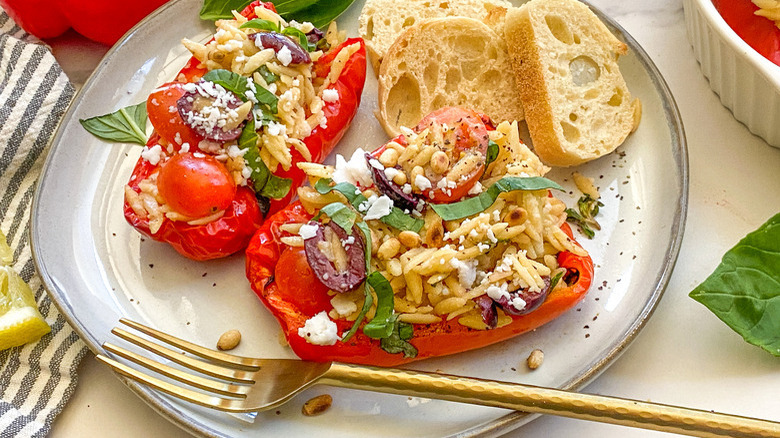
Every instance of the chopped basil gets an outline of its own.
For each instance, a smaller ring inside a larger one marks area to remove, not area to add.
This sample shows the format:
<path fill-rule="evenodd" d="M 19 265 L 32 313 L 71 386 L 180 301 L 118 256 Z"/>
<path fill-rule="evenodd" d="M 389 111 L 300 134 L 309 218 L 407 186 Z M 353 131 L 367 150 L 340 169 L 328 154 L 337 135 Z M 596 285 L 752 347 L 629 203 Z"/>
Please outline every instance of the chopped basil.
<path fill-rule="evenodd" d="M 477 214 L 489 208 L 495 201 L 498 197 L 500 193 L 520 190 L 527 191 L 533 191 L 547 189 L 552 189 L 563 190 L 561 186 L 551 180 L 541 177 L 518 177 L 508 176 L 502 178 L 495 183 L 486 191 L 477 196 L 459 202 L 448 204 L 430 204 L 434 211 L 446 221 L 460 219 Z"/>
<path fill-rule="evenodd" d="M 254 120 L 250 119 L 242 131 L 241 135 L 238 140 L 238 144 L 239 148 L 248 150 L 244 155 L 245 163 L 251 170 L 252 187 L 256 195 L 274 199 L 280 199 L 285 197 L 289 193 L 292 183 L 292 179 L 279 177 L 270 172 L 260 156 L 259 148 L 257 144 L 258 138 L 255 128 Z"/>
<path fill-rule="evenodd" d="M 278 113 L 278 97 L 268 90 L 260 86 L 255 86 L 255 96 L 258 102 L 266 106 L 270 111 L 271 115 L 274 115 Z"/>
<path fill-rule="evenodd" d="M 280 32 L 281 30 L 279 24 L 268 20 L 256 18 L 243 23 L 238 28 L 247 28 L 261 30 L 276 32 Z"/>
<path fill-rule="evenodd" d="M 255 71 L 264 79 L 266 83 L 270 84 L 275 82 L 279 80 L 279 76 L 274 73 L 270 71 L 266 65 L 262 65 Z"/>
<path fill-rule="evenodd" d="M 236 73 L 223 69 L 216 69 L 210 71 L 203 75 L 202 80 L 212 82 L 223 87 L 224 89 L 232 92 L 245 102 L 246 98 L 245 94 L 248 88 L 247 82 L 247 78 Z"/>
<path fill-rule="evenodd" d="M 577 224 L 584 235 L 590 239 L 592 239 L 595 235 L 594 229 L 596 230 L 600 230 L 600 224 L 595 220 L 595 216 L 599 213 L 599 208 L 604 205 L 599 201 L 590 197 L 590 195 L 585 194 L 579 199 L 577 203 L 579 211 L 569 208 L 566 209 L 567 217 L 567 221 L 572 222 Z"/>
<path fill-rule="evenodd" d="M 491 140 L 488 141 L 488 146 L 487 150 L 485 168 L 487 168 L 494 161 L 495 161 L 498 156 L 499 152 L 499 148 L 498 144 Z"/>
<path fill-rule="evenodd" d="M 360 211 L 360 205 L 368 201 L 353 184 L 342 182 L 330 187 L 332 179 L 321 179 L 316 182 L 314 187 L 317 192 L 324 195 L 332 191 L 336 191 L 344 195 L 353 206 Z M 425 223 L 420 219 L 414 218 L 404 212 L 397 207 L 393 207 L 390 214 L 379 219 L 384 223 L 399 230 L 404 231 L 408 230 L 418 232 Z"/>
<path fill-rule="evenodd" d="M 370 293 L 367 281 L 364 285 L 364 303 L 362 308 L 349 331 L 342 336 L 342 342 L 345 342 L 351 338 L 357 331 L 360 325 L 373 304 L 373 295 Z M 362 232 L 365 242 L 366 273 L 370 272 L 370 263 L 372 251 L 372 242 L 370 230 L 365 222 L 359 222 L 355 224 Z"/>
<path fill-rule="evenodd" d="M 354 0 L 272 0 L 279 15 L 288 20 L 295 20 L 300 22 L 309 21 L 316 27 L 321 28 L 326 26 L 349 7 Z M 232 10 L 241 11 L 249 4 L 251 0 L 204 0 L 199 16 L 203 20 L 233 19 Z"/>
<path fill-rule="evenodd" d="M 290 37 L 297 40 L 298 44 L 305 50 L 309 52 L 313 52 L 317 49 L 316 45 L 309 42 L 307 37 L 305 33 L 298 29 L 294 27 L 287 27 L 281 31 L 282 34 Z"/>
<path fill-rule="evenodd" d="M 393 317 L 394 325 L 392 333 L 387 337 L 380 340 L 380 347 L 387 352 L 392 354 L 403 353 L 405 358 L 413 358 L 417 356 L 418 351 L 412 344 L 408 342 L 413 336 L 413 328 L 411 324 L 405 323 L 397 320 L 397 317 Z"/>
<path fill-rule="evenodd" d="M 376 293 L 377 297 L 377 303 L 376 312 L 374 318 L 363 327 L 363 332 L 369 337 L 375 339 L 381 339 L 389 337 L 392 333 L 395 325 L 394 308 L 394 292 L 388 280 L 380 273 L 376 271 L 369 275 L 366 281 Z"/>
<path fill-rule="evenodd" d="M 725 323 L 744 338 L 747 342 L 760 347 L 775 356 L 780 356 L 780 275 L 780 214 L 777 214 L 755 231 L 749 234 L 723 256 L 721 263 L 709 277 L 688 295 L 703 304 Z"/>
<path fill-rule="evenodd" d="M 560 271 L 555 275 L 551 278 L 550 283 L 549 291 L 552 291 L 560 281 L 565 271 Z"/>
<path fill-rule="evenodd" d="M 79 122 L 88 132 L 101 139 L 112 142 L 135 143 L 146 146 L 147 138 L 145 131 L 147 118 L 146 101 L 142 103 L 122 108 L 115 112 L 86 119 L 80 119 Z"/>
<path fill-rule="evenodd" d="M 346 205 L 340 202 L 335 202 L 324 206 L 320 209 L 320 213 L 324 213 L 335 223 L 349 234 L 352 234 L 352 228 L 355 223 L 358 214 L 352 209 Z"/>

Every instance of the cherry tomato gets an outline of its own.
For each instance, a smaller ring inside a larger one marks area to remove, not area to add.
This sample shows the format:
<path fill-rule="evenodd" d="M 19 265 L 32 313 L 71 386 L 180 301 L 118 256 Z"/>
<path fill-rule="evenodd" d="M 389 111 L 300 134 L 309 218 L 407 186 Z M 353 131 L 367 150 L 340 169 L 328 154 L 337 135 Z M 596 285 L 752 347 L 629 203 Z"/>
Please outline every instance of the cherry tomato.
<path fill-rule="evenodd" d="M 280 285 L 279 294 L 280 298 L 294 306 L 298 311 L 309 315 L 313 315 L 330 308 L 329 302 L 331 298 L 328 294 L 328 288 L 319 281 L 308 262 L 303 248 L 292 248 L 282 252 L 278 263 L 287 268 L 276 272 L 275 281 Z"/>
<path fill-rule="evenodd" d="M 473 170 L 454 181 L 456 187 L 444 188 L 436 188 L 437 180 L 431 180 L 435 188 L 422 192 L 427 198 L 436 203 L 445 203 L 457 201 L 466 196 L 483 174 L 485 167 L 485 160 L 489 142 L 488 130 L 481 115 L 471 110 L 453 107 L 447 107 L 433 112 L 422 119 L 415 129 L 416 132 L 420 132 L 434 124 L 445 125 L 448 129 L 444 134 L 444 150 L 448 156 L 451 167 L 461 159 L 471 155 L 478 155 L 481 159 L 479 163 Z M 449 171 L 442 174 L 442 178 L 447 178 Z"/>
<path fill-rule="evenodd" d="M 161 166 L 158 178 L 158 184 L 159 192 L 167 204 L 175 211 L 183 215 L 194 218 L 199 218 L 213 214 L 230 206 L 232 201 L 236 194 L 236 186 L 230 174 L 224 165 L 211 156 L 185 153 L 175 155 Z"/>
<path fill-rule="evenodd" d="M 759 8 L 749 0 L 713 0 L 713 3 L 729 26 L 746 42 L 758 52 L 775 64 L 780 65 L 780 30 L 771 20 L 754 14 Z"/>
<path fill-rule="evenodd" d="M 191 148 L 195 148 L 203 138 L 184 122 L 178 111 L 177 102 L 186 92 L 181 82 L 170 82 L 159 87 L 150 94 L 147 100 L 147 110 L 149 119 L 156 132 L 164 139 L 178 150 L 183 143 L 188 143 Z"/>

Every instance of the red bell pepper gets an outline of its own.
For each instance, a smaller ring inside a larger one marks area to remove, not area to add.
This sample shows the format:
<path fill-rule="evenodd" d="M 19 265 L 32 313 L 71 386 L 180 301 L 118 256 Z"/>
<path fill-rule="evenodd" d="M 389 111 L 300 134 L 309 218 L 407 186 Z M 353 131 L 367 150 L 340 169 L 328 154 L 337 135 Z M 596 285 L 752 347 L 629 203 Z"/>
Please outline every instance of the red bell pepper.
<path fill-rule="evenodd" d="M 749 0 L 713 0 L 713 3 L 725 21 L 737 34 L 741 38 L 760 54 L 780 66 L 780 30 L 773 21 L 754 14 L 759 8 Z"/>
<path fill-rule="evenodd" d="M 112 45 L 135 24 L 168 0 L 139 0 L 118 2 L 110 0 L 0 0 L 0 5 L 20 27 L 37 37 L 43 39 L 57 37 L 72 27 L 76 31 L 86 37 L 104 44 Z"/>
<path fill-rule="evenodd" d="M 297 333 L 313 315 L 331 308 L 327 287 L 318 280 L 308 263 L 303 249 L 280 244 L 280 225 L 293 222 L 299 223 L 308 221 L 312 217 L 298 201 L 268 219 L 253 237 L 246 252 L 246 274 L 254 291 L 279 322 L 290 346 L 301 359 L 316 361 L 334 361 L 382 366 L 394 366 L 421 359 L 452 354 L 490 345 L 534 329 L 554 319 L 577 304 L 585 296 L 593 278 L 593 263 L 589 256 L 581 257 L 565 251 L 558 254 L 558 264 L 567 269 L 572 283 L 567 288 L 559 288 L 551 292 L 537 309 L 525 315 L 513 316 L 510 324 L 490 330 L 474 330 L 461 325 L 455 319 L 435 324 L 415 326 L 413 338 L 409 342 L 417 348 L 419 354 L 414 358 L 405 358 L 403 354 L 391 354 L 380 348 L 378 340 L 369 338 L 359 330 L 348 342 L 338 342 L 333 346 L 312 345 Z M 343 320 L 336 320 L 339 333 L 345 333 L 353 323 Z M 563 230 L 571 236 L 571 229 L 564 223 Z"/>
<path fill-rule="evenodd" d="M 239 187 L 232 208 L 220 220 L 204 225 L 191 225 L 166 219 L 160 230 L 154 234 L 150 232 L 148 220 L 137 216 L 126 200 L 124 210 L 127 221 L 140 232 L 156 240 L 169 243 L 182 255 L 197 260 L 205 260 L 224 257 L 245 248 L 252 234 L 263 221 L 258 203 L 253 193 L 247 187 Z M 334 48 L 316 62 L 314 67 L 318 74 L 328 75 L 330 64 L 337 53 L 349 45 L 359 43 L 361 48 L 348 59 L 337 81 L 329 87 L 338 90 L 339 98 L 336 102 L 325 102 L 323 108 L 327 127 L 317 126 L 304 141 L 312 156 L 312 161 L 321 161 L 330 153 L 346 131 L 358 109 L 366 74 L 366 52 L 362 39 L 352 38 Z M 150 121 L 155 128 L 155 133 L 149 143 L 152 147 L 161 136 L 164 143 L 173 145 L 177 151 L 182 142 L 188 142 L 194 148 L 202 138 L 185 124 L 177 112 L 171 113 L 169 109 L 183 93 L 180 82 L 197 82 L 206 71 L 196 59 L 192 57 L 177 76 L 177 81 L 160 86 L 148 99 L 147 106 Z M 288 205 L 306 175 L 295 164 L 306 161 L 297 150 L 292 149 L 292 167 L 286 171 L 279 167 L 275 175 L 293 180 L 291 189 L 284 198 L 278 200 L 270 199 L 270 215 Z M 139 192 L 138 182 L 155 171 L 159 166 L 153 166 L 141 157 L 131 177 L 130 187 Z M 273 10 L 272 3 L 253 2 L 241 13 L 251 19 L 255 16 L 253 7 L 261 5 Z M 173 138 L 178 135 L 179 142 Z"/>

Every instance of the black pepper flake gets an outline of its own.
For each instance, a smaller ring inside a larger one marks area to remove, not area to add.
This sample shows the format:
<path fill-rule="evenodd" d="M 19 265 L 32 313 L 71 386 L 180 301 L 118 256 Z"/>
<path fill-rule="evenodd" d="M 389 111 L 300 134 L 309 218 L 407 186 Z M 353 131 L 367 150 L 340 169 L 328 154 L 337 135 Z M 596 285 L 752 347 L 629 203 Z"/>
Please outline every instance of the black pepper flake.
<path fill-rule="evenodd" d="M 619 223 L 623 223 L 624 221 L 624 219 L 620 219 L 619 222 Z"/>
<path fill-rule="evenodd" d="M 279 415 L 282 413 L 280 412 L 282 411 L 279 410 L 275 411 L 276 416 L 277 415 Z"/>
<path fill-rule="evenodd" d="M 599 301 L 600 299 L 601 298 L 597 297 L 596 296 L 595 301 Z"/>
<path fill-rule="evenodd" d="M 589 338 L 590 336 L 590 334 L 586 333 L 585 336 L 585 338 Z"/>
<path fill-rule="evenodd" d="M 623 181 L 622 184 L 624 185 L 628 184 L 629 181 Z"/>
<path fill-rule="evenodd" d="M 514 367 L 510 367 L 510 368 L 512 371 L 516 371 L 518 370 Z"/>
<path fill-rule="evenodd" d="M 187 323 L 186 321 L 186 325 L 190 325 L 190 324 L 189 320 Z"/>
<path fill-rule="evenodd" d="M 603 286 L 598 286 L 598 290 L 603 290 Z"/>
<path fill-rule="evenodd" d="M 592 320 L 595 321 L 596 321 L 598 317 L 598 313 L 596 316 L 594 316 Z"/>
<path fill-rule="evenodd" d="M 216 283 L 214 283 L 213 282 L 212 287 L 216 287 Z"/>
<path fill-rule="evenodd" d="M 142 242 L 145 242 L 146 241 L 145 238 L 141 237 L 143 238 L 140 238 L 141 243 Z"/>
<path fill-rule="evenodd" d="M 634 260 L 638 257 L 635 255 L 634 255 L 632 256 L 632 260 Z"/>
<path fill-rule="evenodd" d="M 581 310 L 581 308 L 577 308 L 576 311 L 580 312 Z"/>
<path fill-rule="evenodd" d="M 591 328 L 588 326 L 590 325 L 586 325 L 582 328 L 587 329 Z"/>
<path fill-rule="evenodd" d="M 116 237 L 116 233 L 112 233 L 112 236 Z"/>
<path fill-rule="evenodd" d="M 204 272 L 202 275 L 202 277 L 206 277 L 207 276 L 207 272 Z"/>
<path fill-rule="evenodd" d="M 150 264 L 148 265 L 151 270 L 154 266 L 154 264 Z"/>
<path fill-rule="evenodd" d="M 600 175 L 599 178 L 599 179 L 603 179 L 604 177 L 604 175 Z"/>

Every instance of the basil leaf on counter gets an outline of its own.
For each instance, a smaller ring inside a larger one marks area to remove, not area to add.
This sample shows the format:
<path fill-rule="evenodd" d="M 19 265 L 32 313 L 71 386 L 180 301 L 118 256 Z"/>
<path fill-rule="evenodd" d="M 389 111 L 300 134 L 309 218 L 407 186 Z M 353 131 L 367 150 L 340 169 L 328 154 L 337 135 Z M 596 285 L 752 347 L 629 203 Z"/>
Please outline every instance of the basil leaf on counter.
<path fill-rule="evenodd" d="M 508 176 L 502 178 L 495 183 L 486 191 L 477 196 L 459 202 L 447 204 L 430 204 L 434 211 L 446 221 L 460 219 L 477 214 L 489 208 L 495 201 L 502 192 L 507 192 L 520 190 L 527 191 L 533 191 L 547 189 L 551 189 L 564 190 L 561 186 L 551 180 L 541 177 L 516 177 Z"/>
<path fill-rule="evenodd" d="M 257 144 L 258 138 L 255 128 L 254 120 L 250 119 L 242 131 L 241 135 L 238 140 L 238 144 L 239 148 L 248 150 L 244 155 L 245 163 L 251 170 L 252 187 L 256 195 L 263 196 L 274 199 L 280 199 L 285 197 L 289 193 L 292 183 L 292 179 L 279 177 L 271 173 L 261 158 Z"/>
<path fill-rule="evenodd" d="M 488 141 L 488 146 L 486 156 L 485 170 L 493 161 L 495 161 L 498 156 L 499 152 L 499 148 L 498 144 L 491 140 Z"/>
<path fill-rule="evenodd" d="M 349 234 L 351 234 L 353 226 L 357 218 L 357 213 L 346 205 L 340 202 L 333 202 L 321 208 L 319 212 L 325 214 L 335 223 Z"/>
<path fill-rule="evenodd" d="M 387 352 L 392 354 L 403 353 L 405 358 L 413 358 L 417 356 L 418 351 L 412 344 L 408 342 L 413 336 L 413 328 L 411 324 L 405 323 L 397 320 L 397 317 L 394 317 L 394 323 L 393 332 L 386 338 L 382 338 L 380 341 L 380 347 Z"/>
<path fill-rule="evenodd" d="M 364 304 L 349 331 L 343 335 L 341 341 L 344 342 L 348 341 L 357 331 L 360 325 L 373 304 L 373 296 L 370 292 L 368 283 L 364 281 Z M 362 233 L 365 241 L 365 249 L 366 271 L 368 274 L 370 271 L 370 263 L 372 251 L 372 242 L 370 230 L 365 222 L 358 222 L 356 225 Z"/>
<path fill-rule="evenodd" d="M 366 282 L 373 289 L 377 296 L 377 303 L 376 312 L 374 318 L 363 327 L 363 333 L 369 337 L 375 339 L 381 339 L 389 337 L 394 330 L 396 317 L 393 313 L 394 309 L 394 292 L 388 280 L 379 272 L 375 271 L 368 276 Z"/>
<path fill-rule="evenodd" d="M 689 296 L 704 305 L 725 323 L 744 338 L 747 342 L 760 347 L 775 356 L 780 357 L 780 214 L 777 214 L 755 231 L 749 234 L 725 254 L 720 264 L 708 278 L 691 292 Z"/>
<path fill-rule="evenodd" d="M 280 32 L 281 30 L 278 24 L 268 20 L 256 18 L 243 23 L 238 28 L 248 28 L 276 32 Z"/>
<path fill-rule="evenodd" d="M 147 118 L 146 101 L 142 103 L 122 108 L 115 112 L 86 119 L 79 119 L 80 124 L 90 133 L 97 137 L 106 141 L 128 143 L 136 143 L 142 145 L 146 145 L 148 139 L 145 132 Z"/>

